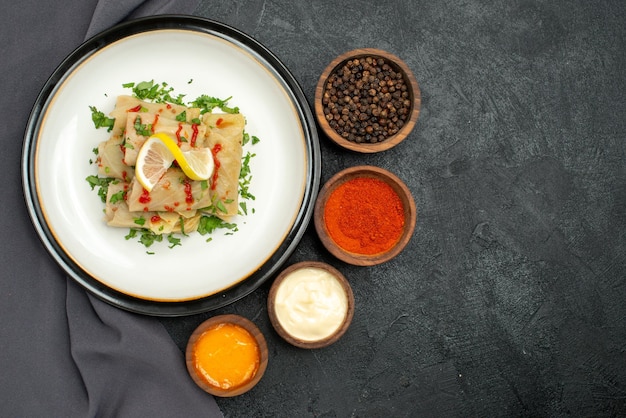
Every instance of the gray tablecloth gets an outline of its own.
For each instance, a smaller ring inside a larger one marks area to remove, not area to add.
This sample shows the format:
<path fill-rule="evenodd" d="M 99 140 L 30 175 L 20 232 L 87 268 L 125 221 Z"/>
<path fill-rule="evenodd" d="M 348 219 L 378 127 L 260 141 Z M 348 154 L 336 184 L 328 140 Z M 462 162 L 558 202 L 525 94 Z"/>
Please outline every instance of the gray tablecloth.
<path fill-rule="evenodd" d="M 74 0 L 62 2 L 29 0 L 21 2 L 3 1 L 3 23 L 0 27 L 1 75 L 0 113 L 2 117 L 0 128 L 0 175 L 3 180 L 2 199 L 3 214 L 0 218 L 0 229 L 3 233 L 0 250 L 0 416 L 15 417 L 51 416 L 56 417 L 112 416 L 123 417 L 222 416 L 214 399 L 196 387 L 186 372 L 183 356 L 158 320 L 129 313 L 110 306 L 88 295 L 65 276 L 39 242 L 26 211 L 20 180 L 20 163 L 23 135 L 29 112 L 44 82 L 63 58 L 87 38 L 125 19 L 164 13 L 191 13 L 196 5 L 196 0 L 165 1 L 115 0 Z"/>

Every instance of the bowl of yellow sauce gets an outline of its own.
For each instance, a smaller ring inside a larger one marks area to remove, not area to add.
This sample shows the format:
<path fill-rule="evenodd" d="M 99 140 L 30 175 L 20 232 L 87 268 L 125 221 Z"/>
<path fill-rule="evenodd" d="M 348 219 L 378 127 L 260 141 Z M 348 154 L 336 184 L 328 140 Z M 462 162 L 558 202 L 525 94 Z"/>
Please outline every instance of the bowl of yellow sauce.
<path fill-rule="evenodd" d="M 242 394 L 253 388 L 261 379 L 267 366 L 268 358 L 268 351 L 265 338 L 256 325 L 249 320 L 238 315 L 229 314 L 212 317 L 201 323 L 191 335 L 186 348 L 186 363 L 189 374 L 197 385 L 210 394 L 221 397 L 230 397 Z"/>
<path fill-rule="evenodd" d="M 335 268 L 325 263 L 313 261 L 306 261 L 292 265 L 281 272 L 277 277 L 271 287 L 268 299 L 268 313 L 272 324 L 277 333 L 285 340 L 294 346 L 310 349 L 325 347 L 335 342 L 345 334 L 351 322 L 354 312 L 354 298 L 352 290 L 346 278 Z"/>

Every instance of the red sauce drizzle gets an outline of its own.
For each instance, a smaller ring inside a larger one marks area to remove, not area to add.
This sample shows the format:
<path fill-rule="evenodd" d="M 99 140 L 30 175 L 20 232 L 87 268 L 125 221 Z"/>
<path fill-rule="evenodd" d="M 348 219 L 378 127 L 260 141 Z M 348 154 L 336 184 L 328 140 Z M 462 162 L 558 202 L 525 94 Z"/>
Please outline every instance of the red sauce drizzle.
<path fill-rule="evenodd" d="M 211 190 L 215 190 L 217 185 L 218 175 L 218 171 L 221 166 L 221 163 L 217 157 L 217 154 L 221 151 L 222 147 L 223 146 L 219 143 L 215 145 L 211 151 L 214 159 L 214 170 L 212 178 Z"/>
<path fill-rule="evenodd" d="M 143 190 L 142 194 L 139 198 L 139 202 L 145 204 L 145 203 L 149 203 L 151 200 L 150 193 L 148 190 L 144 189 Z"/>
<path fill-rule="evenodd" d="M 198 131 L 198 124 L 192 124 L 192 128 L 193 132 L 190 144 L 192 146 L 190 147 L 195 147 L 196 139 L 197 141 Z"/>
<path fill-rule="evenodd" d="M 151 129 L 154 134 L 155 128 L 159 118 L 159 114 L 157 114 L 156 113 L 155 118 L 152 124 L 152 128 Z"/>
<path fill-rule="evenodd" d="M 218 118 L 216 121 L 216 126 L 218 127 L 222 124 L 223 120 L 223 118 Z"/>
<path fill-rule="evenodd" d="M 127 110 L 127 112 L 138 112 L 140 111 L 142 107 L 141 104 L 133 108 Z"/>
<path fill-rule="evenodd" d="M 169 206 L 165 205 L 164 208 L 165 210 L 169 212 L 173 212 L 174 210 L 175 209 Z"/>
<path fill-rule="evenodd" d="M 195 201 L 194 200 L 192 193 L 192 188 L 191 184 L 189 180 L 185 180 L 184 183 L 184 190 L 186 198 L 185 197 L 185 201 L 187 204 L 191 204 Z"/>
<path fill-rule="evenodd" d="M 173 108 L 172 107 L 171 104 L 167 103 L 169 104 L 166 104 L 166 108 L 169 109 Z"/>
<path fill-rule="evenodd" d="M 152 223 L 155 223 L 161 221 L 161 217 L 159 215 L 155 215 L 153 216 L 152 216 L 150 220 L 151 220 Z"/>
<path fill-rule="evenodd" d="M 181 138 L 180 134 L 183 128 L 182 123 L 179 123 L 178 126 L 178 128 L 175 134 L 177 141 L 177 142 L 180 147 L 181 143 Z"/>

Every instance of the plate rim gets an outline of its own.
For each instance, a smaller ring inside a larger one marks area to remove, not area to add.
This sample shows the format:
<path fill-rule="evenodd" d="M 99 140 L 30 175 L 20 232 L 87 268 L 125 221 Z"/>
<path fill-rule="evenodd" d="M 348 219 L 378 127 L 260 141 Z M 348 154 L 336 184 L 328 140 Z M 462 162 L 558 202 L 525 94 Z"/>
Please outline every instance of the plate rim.
<path fill-rule="evenodd" d="M 21 166 L 22 186 L 28 212 L 38 237 L 50 255 L 68 276 L 93 295 L 114 306 L 136 313 L 155 316 L 185 316 L 214 310 L 238 301 L 253 292 L 277 272 L 287 260 L 299 243 L 307 229 L 313 214 L 315 201 L 320 184 L 321 170 L 321 153 L 315 119 L 300 84 L 288 69 L 271 51 L 258 41 L 245 33 L 226 24 L 206 18 L 183 15 L 161 15 L 135 19 L 116 25 L 86 40 L 64 59 L 45 82 L 32 107 L 24 133 Z M 37 144 L 42 118 L 50 102 L 54 98 L 57 86 L 73 74 L 74 69 L 91 56 L 111 44 L 137 34 L 173 29 L 208 34 L 229 42 L 260 59 L 266 69 L 271 71 L 289 95 L 300 119 L 306 148 L 307 169 L 302 202 L 292 225 L 282 241 L 258 269 L 245 277 L 239 279 L 232 285 L 211 295 L 182 301 L 161 301 L 141 298 L 118 291 L 101 282 L 74 262 L 58 242 L 46 222 L 36 190 L 35 163 Z"/>

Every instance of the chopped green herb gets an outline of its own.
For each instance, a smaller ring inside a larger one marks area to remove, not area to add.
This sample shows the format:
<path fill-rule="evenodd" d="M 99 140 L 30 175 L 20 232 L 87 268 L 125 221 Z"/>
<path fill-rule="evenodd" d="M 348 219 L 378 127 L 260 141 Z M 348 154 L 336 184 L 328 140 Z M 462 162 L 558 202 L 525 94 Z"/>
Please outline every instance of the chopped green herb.
<path fill-rule="evenodd" d="M 109 184 L 117 182 L 117 180 L 113 178 L 105 177 L 99 177 L 95 175 L 91 175 L 86 178 L 86 180 L 90 185 L 92 191 L 98 186 L 98 192 L 97 192 L 101 199 L 103 203 L 106 203 L 106 198 L 108 191 Z"/>
<path fill-rule="evenodd" d="M 220 211 L 224 213 L 227 213 L 227 210 L 224 205 L 224 204 L 225 203 L 218 199 L 214 204 L 216 208 Z"/>
<path fill-rule="evenodd" d="M 152 124 L 142 124 L 141 121 L 141 117 L 137 116 L 134 123 L 134 128 L 136 131 L 138 135 L 144 136 L 148 136 L 152 135 Z"/>
<path fill-rule="evenodd" d="M 244 131 L 243 135 L 242 144 L 244 146 L 250 142 L 251 142 L 252 145 L 254 145 L 260 142 L 260 139 L 256 136 L 252 135 L 252 136 L 248 134 L 248 133 Z"/>
<path fill-rule="evenodd" d="M 145 247 L 149 247 L 155 242 L 160 242 L 163 240 L 163 236 L 160 234 L 156 234 L 150 230 L 142 230 L 140 231 L 141 235 L 139 240 Z"/>
<path fill-rule="evenodd" d="M 176 121 L 183 122 L 185 122 L 187 118 L 186 113 L 186 111 L 183 111 L 175 117 Z"/>
<path fill-rule="evenodd" d="M 184 236 L 188 236 L 186 232 L 185 231 L 185 226 L 184 219 L 181 215 L 179 218 L 179 221 L 181 230 L 181 234 Z"/>
<path fill-rule="evenodd" d="M 181 244 L 181 239 L 174 236 L 175 235 L 169 234 L 167 238 L 168 242 L 170 243 L 169 247 L 170 249 L 175 247 L 176 246 L 180 246 Z"/>
<path fill-rule="evenodd" d="M 206 95 L 202 95 L 195 100 L 189 103 L 191 106 L 196 107 L 201 109 L 201 114 L 214 111 L 212 109 L 218 108 L 224 112 L 234 114 L 239 113 L 239 107 L 228 107 L 228 101 L 232 98 L 222 99 L 213 97 Z"/>
<path fill-rule="evenodd" d="M 137 218 L 134 218 L 133 221 L 136 224 L 142 226 L 144 226 L 146 221 L 145 218 L 141 217 Z"/>
<path fill-rule="evenodd" d="M 163 240 L 163 236 L 159 234 L 156 234 L 150 230 L 144 229 L 130 228 L 128 234 L 124 237 L 127 241 L 136 238 L 138 235 L 139 237 L 138 241 L 142 244 L 147 248 L 151 246 L 154 242 L 160 242 Z"/>
<path fill-rule="evenodd" d="M 179 95 L 175 97 L 171 96 L 173 89 L 172 87 L 168 87 L 168 84 L 164 82 L 160 84 L 152 81 L 144 81 L 136 84 L 134 83 L 127 83 L 123 84 L 123 88 L 131 88 L 133 92 L 133 95 L 141 100 L 147 100 L 159 103 L 172 103 L 182 105 L 184 105 L 183 99 L 184 95 Z"/>
<path fill-rule="evenodd" d="M 124 201 L 124 199 L 125 191 L 121 190 L 120 191 L 115 193 L 111 195 L 110 202 L 110 203 L 114 204 L 120 201 Z"/>
<path fill-rule="evenodd" d="M 104 127 L 107 128 L 107 132 L 111 131 L 115 123 L 115 119 L 107 117 L 104 113 L 100 111 L 94 106 L 89 106 L 92 113 L 92 120 L 96 129 Z"/>
<path fill-rule="evenodd" d="M 211 234 L 217 229 L 225 229 L 232 230 L 236 228 L 236 224 L 226 222 L 216 216 L 210 215 L 205 215 L 200 218 L 199 226 L 197 231 L 202 235 Z"/>
<path fill-rule="evenodd" d="M 255 196 L 249 191 L 249 186 L 252 180 L 252 176 L 250 166 L 250 160 L 257 155 L 252 153 L 248 152 L 242 159 L 242 164 L 240 172 L 239 183 L 239 193 L 242 198 L 251 200 L 255 200 Z"/>

